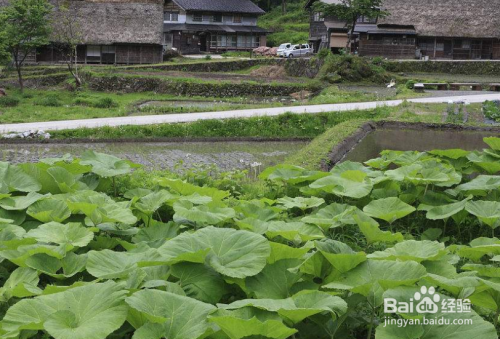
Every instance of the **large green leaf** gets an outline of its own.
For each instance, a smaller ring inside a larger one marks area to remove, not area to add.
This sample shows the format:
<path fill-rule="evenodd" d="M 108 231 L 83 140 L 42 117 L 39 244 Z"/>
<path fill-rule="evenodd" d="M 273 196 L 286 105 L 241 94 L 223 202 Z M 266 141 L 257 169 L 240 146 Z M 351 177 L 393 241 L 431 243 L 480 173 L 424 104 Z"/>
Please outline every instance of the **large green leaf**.
<path fill-rule="evenodd" d="M 88 252 L 87 264 L 86 267 L 88 272 L 95 277 L 103 279 L 109 279 L 124 278 L 126 277 L 137 269 L 139 263 L 143 263 L 144 265 L 161 263 L 162 259 L 155 249 L 150 249 L 143 252 L 118 252 L 110 250 L 94 251 Z"/>
<path fill-rule="evenodd" d="M 360 230 L 366 238 L 369 243 L 375 243 L 379 242 L 386 243 L 391 243 L 403 241 L 403 235 L 400 233 L 394 233 L 387 231 L 382 231 L 379 227 L 379 223 L 364 213 L 360 211 L 356 211 L 353 216 L 353 218 L 356 222 Z"/>
<path fill-rule="evenodd" d="M 161 190 L 159 191 L 150 193 L 140 198 L 134 205 L 135 208 L 144 213 L 148 215 L 151 215 L 161 207 L 168 201 L 175 198 L 175 196 L 169 192 L 165 190 Z"/>
<path fill-rule="evenodd" d="M 328 193 L 331 193 L 338 196 L 359 199 L 368 195 L 373 188 L 373 183 L 372 181 L 365 172 L 357 170 L 349 170 L 351 171 L 346 171 L 339 175 L 331 175 L 320 179 L 310 184 L 310 187 L 314 189 L 319 189 Z"/>
<path fill-rule="evenodd" d="M 454 189 L 462 191 L 487 191 L 494 190 L 500 188 L 500 177 L 498 176 L 484 175 L 480 175 L 469 182 L 458 186 Z"/>
<path fill-rule="evenodd" d="M 440 220 L 449 218 L 459 213 L 465 209 L 467 203 L 471 197 L 465 199 L 465 200 L 445 205 L 437 206 L 430 207 L 427 211 L 426 218 L 432 220 Z"/>
<path fill-rule="evenodd" d="M 26 265 L 31 268 L 57 279 L 65 279 L 73 276 L 83 271 L 85 268 L 87 257 L 86 255 L 78 255 L 72 252 L 68 252 L 64 258 L 60 259 L 41 253 L 42 254 L 36 254 L 30 257 L 26 261 Z"/>
<path fill-rule="evenodd" d="M 41 296 L 31 299 L 25 299 L 10 307 L 1 323 L 2 329 L 11 335 L 16 336 L 22 329 L 39 330 L 44 330 L 56 339 L 104 339 L 123 324 L 127 315 L 127 309 L 124 300 L 127 293 L 122 285 L 111 282 L 100 284 L 93 284 L 69 289 L 63 292 Z"/>
<path fill-rule="evenodd" d="M 37 180 L 22 170 L 22 168 L 5 162 L 0 162 L 0 193 L 19 192 L 37 192 L 41 190 L 42 186 Z"/>
<path fill-rule="evenodd" d="M 303 210 L 305 210 L 321 206 L 325 202 L 323 198 L 309 197 L 311 198 L 298 197 L 292 198 L 288 197 L 284 197 L 277 200 L 278 204 L 282 205 L 284 208 L 289 209 L 297 208 Z"/>
<path fill-rule="evenodd" d="M 178 223 L 193 223 L 199 225 L 215 225 L 220 224 L 234 217 L 236 212 L 231 208 L 208 205 L 195 206 L 194 204 L 188 201 L 177 201 L 173 206 L 175 213 L 173 219 Z"/>
<path fill-rule="evenodd" d="M 292 269 L 300 265 L 301 261 L 297 259 L 285 259 L 266 266 L 258 275 L 247 278 L 246 283 L 246 288 L 258 298 L 283 299 L 292 296 L 295 292 L 293 289 L 294 285 L 302 279 L 301 274 L 289 271 Z"/>
<path fill-rule="evenodd" d="M 434 241 L 422 241 L 408 240 L 397 244 L 393 247 L 389 248 L 384 251 L 378 251 L 368 255 L 367 257 L 371 259 L 379 259 L 390 260 L 422 262 L 423 261 L 434 261 L 439 259 L 447 253 L 444 244 Z"/>
<path fill-rule="evenodd" d="M 288 338 L 298 331 L 284 325 L 281 318 L 278 314 L 271 312 L 250 307 L 246 307 L 231 311 L 220 309 L 215 313 L 210 316 L 209 321 L 214 323 L 219 326 L 224 333 L 231 339 L 252 338 L 261 338 L 284 339 Z"/>
<path fill-rule="evenodd" d="M 277 313 L 284 318 L 294 323 L 298 323 L 307 318 L 316 314 L 326 312 L 332 315 L 334 319 L 346 313 L 347 309 L 347 303 L 339 297 L 323 292 L 317 291 L 305 290 L 289 298 L 283 299 L 250 299 L 240 300 L 227 305 L 217 305 L 221 308 L 229 310 L 234 310 L 246 307 L 253 307 L 264 310 Z"/>
<path fill-rule="evenodd" d="M 39 200 L 30 206 L 27 211 L 27 214 L 37 220 L 45 223 L 52 222 L 62 222 L 67 219 L 71 216 L 71 212 L 66 202 L 56 199 L 49 198 L 47 199 Z"/>
<path fill-rule="evenodd" d="M 76 247 L 86 247 L 95 235 L 87 228 L 78 223 L 73 223 L 63 224 L 55 222 L 51 222 L 39 226 L 35 229 L 29 231 L 26 235 L 26 237 L 33 238 L 42 243 L 65 245 L 70 245 Z"/>
<path fill-rule="evenodd" d="M 207 320 L 208 315 L 216 310 L 214 306 L 201 302 L 191 298 L 157 290 L 143 290 L 135 293 L 126 299 L 127 304 L 134 309 L 144 314 L 151 323 L 147 323 L 136 331 L 134 338 L 145 338 L 196 339 L 201 337 L 209 330 L 210 326 Z"/>
<path fill-rule="evenodd" d="M 335 269 L 341 273 L 347 272 L 366 260 L 366 254 L 363 252 L 355 252 L 347 245 L 338 241 L 331 240 L 327 239 L 329 240 L 315 242 L 316 247 L 318 250 L 328 261 Z"/>
<path fill-rule="evenodd" d="M 500 226 L 500 202 L 492 201 L 469 201 L 466 205 L 465 209 L 471 214 L 476 216 L 479 220 L 494 229 Z"/>
<path fill-rule="evenodd" d="M 45 198 L 47 196 L 32 192 L 24 196 L 17 196 L 4 198 L 0 200 L 0 207 L 6 210 L 11 211 L 18 211 L 27 209 L 28 207 L 41 199 Z"/>
<path fill-rule="evenodd" d="M 323 172 L 317 171 L 310 171 L 305 169 L 301 167 L 290 165 L 279 165 L 274 167 L 269 167 L 262 172 L 259 177 L 262 179 L 266 180 L 289 183 L 290 184 L 297 184 L 307 182 L 312 182 L 329 174 Z"/>
<path fill-rule="evenodd" d="M 393 288 L 404 285 L 409 286 L 414 284 L 426 274 L 426 269 L 421 265 L 413 261 L 400 262 L 396 261 L 378 260 L 367 260 L 352 270 L 344 274 L 341 279 L 323 286 L 324 288 L 335 289 L 347 289 L 366 296 L 368 295 L 373 284 L 377 283 L 385 289 Z"/>
<path fill-rule="evenodd" d="M 404 166 L 394 170 L 385 171 L 385 175 L 391 179 L 397 181 L 404 181 L 412 183 L 414 185 L 427 185 L 431 184 L 436 186 L 445 187 L 450 187 L 460 183 L 463 177 L 458 173 L 455 170 L 452 166 L 433 160 L 429 160 L 425 161 L 421 161 Z"/>
<path fill-rule="evenodd" d="M 82 154 L 80 163 L 83 165 L 88 165 L 92 166 L 92 172 L 102 177 L 112 177 L 129 173 L 131 170 L 132 166 L 137 167 L 136 165 L 128 161 L 123 160 L 114 156 L 96 152 L 88 150 Z"/>
<path fill-rule="evenodd" d="M 356 223 L 352 217 L 353 213 L 358 209 L 356 207 L 344 204 L 339 204 L 335 203 L 321 209 L 316 213 L 305 217 L 300 220 L 306 223 L 318 225 L 324 229 L 333 228 L 345 225 L 352 225 Z"/>
<path fill-rule="evenodd" d="M 187 296 L 191 297 L 204 302 L 215 304 L 220 301 L 223 295 L 226 294 L 226 286 L 224 281 L 221 276 L 210 267 L 202 264 L 183 262 L 172 266 L 171 271 L 172 275 L 179 279 L 179 283 L 185 292 Z"/>
<path fill-rule="evenodd" d="M 157 180 L 160 186 L 169 188 L 171 191 L 181 195 L 182 196 L 189 196 L 193 195 L 198 194 L 199 196 L 210 197 L 215 201 L 220 201 L 230 196 L 230 194 L 228 191 L 224 191 L 211 187 L 201 187 L 176 179 L 162 178 Z"/>
<path fill-rule="evenodd" d="M 325 236 L 322 230 L 318 227 L 314 225 L 307 224 L 300 222 L 273 221 L 267 224 L 268 228 L 265 233 L 268 237 L 272 239 L 277 237 L 281 237 L 288 240 L 292 241 L 305 242 L 310 240 L 314 240 L 324 238 Z"/>
<path fill-rule="evenodd" d="M 8 300 L 13 297 L 21 298 L 26 297 L 37 295 L 42 293 L 41 289 L 37 287 L 39 280 L 38 273 L 35 269 L 19 267 L 13 271 L 2 287 L 0 289 L 0 301 L 4 302 Z"/>
<path fill-rule="evenodd" d="M 246 231 L 239 231 L 232 229 L 221 229 L 212 227 L 208 227 L 193 233 L 185 233 L 173 239 L 168 241 L 158 249 L 160 254 L 164 257 L 166 261 L 173 263 L 184 261 L 201 263 L 206 262 L 218 272 L 224 275 L 235 278 L 243 278 L 257 274 L 265 267 L 267 258 L 270 254 L 270 246 L 267 240 L 263 236 Z"/>
<path fill-rule="evenodd" d="M 363 212 L 370 216 L 374 218 L 381 219 L 391 223 L 408 215 L 412 213 L 416 210 L 413 206 L 407 204 L 398 198 L 390 197 L 390 198 L 375 200 L 371 202 L 363 208 Z"/>

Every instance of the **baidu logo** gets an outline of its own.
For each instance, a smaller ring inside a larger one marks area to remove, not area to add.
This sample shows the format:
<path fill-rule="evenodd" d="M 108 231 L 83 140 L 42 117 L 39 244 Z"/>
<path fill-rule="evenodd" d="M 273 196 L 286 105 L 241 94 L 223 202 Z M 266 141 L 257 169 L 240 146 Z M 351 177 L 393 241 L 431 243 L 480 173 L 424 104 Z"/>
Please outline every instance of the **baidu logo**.
<path fill-rule="evenodd" d="M 414 301 L 419 303 L 416 306 L 416 311 L 421 314 L 428 313 L 433 314 L 439 312 L 439 307 L 438 307 L 441 297 L 436 292 L 434 287 L 427 288 L 426 286 L 422 286 L 419 292 L 414 293 Z M 412 299 L 409 300 L 412 301 Z"/>
<path fill-rule="evenodd" d="M 384 298 L 384 313 L 394 313 L 407 314 L 411 313 L 426 314 L 435 314 L 439 312 L 444 313 L 467 313 L 471 312 L 471 305 L 470 300 L 464 299 L 442 298 L 436 291 L 435 287 L 430 287 L 422 286 L 409 301 L 399 301 L 393 298 Z"/>

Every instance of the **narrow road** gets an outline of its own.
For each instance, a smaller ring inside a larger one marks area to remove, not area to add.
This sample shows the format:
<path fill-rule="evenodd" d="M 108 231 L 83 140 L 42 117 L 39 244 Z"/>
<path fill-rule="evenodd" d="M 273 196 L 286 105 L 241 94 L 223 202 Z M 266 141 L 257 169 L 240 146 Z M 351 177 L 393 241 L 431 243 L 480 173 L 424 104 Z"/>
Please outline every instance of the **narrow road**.
<path fill-rule="evenodd" d="M 179 123 L 192 122 L 200 120 L 237 118 L 244 118 L 262 116 L 277 116 L 288 112 L 297 114 L 304 113 L 311 114 L 325 112 L 336 112 L 360 110 L 368 110 L 383 106 L 397 106 L 403 103 L 403 100 L 334 104 L 282 107 L 255 109 L 237 110 L 217 112 L 190 113 L 126 117 L 104 118 L 79 120 L 57 121 L 28 123 L 12 124 L 6 124 L 0 125 L 0 134 L 12 132 L 23 132 L 33 130 L 39 130 L 50 131 L 66 129 L 93 128 L 108 126 L 112 127 L 128 125 L 147 125 L 169 123 Z M 470 103 L 481 103 L 488 100 L 500 100 L 500 93 L 496 94 L 487 94 L 460 96 L 420 98 L 407 100 L 408 102 L 417 103 L 446 103 L 451 102 L 466 101 Z"/>

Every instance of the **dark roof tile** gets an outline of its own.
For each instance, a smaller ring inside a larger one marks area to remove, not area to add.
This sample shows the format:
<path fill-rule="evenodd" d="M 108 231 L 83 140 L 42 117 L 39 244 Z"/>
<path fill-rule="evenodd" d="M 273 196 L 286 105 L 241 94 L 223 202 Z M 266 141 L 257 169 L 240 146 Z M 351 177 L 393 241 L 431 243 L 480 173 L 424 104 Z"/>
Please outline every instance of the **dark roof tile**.
<path fill-rule="evenodd" d="M 264 14 L 265 12 L 250 0 L 172 0 L 184 9 L 188 11 L 210 11 L 214 12 L 237 13 Z"/>

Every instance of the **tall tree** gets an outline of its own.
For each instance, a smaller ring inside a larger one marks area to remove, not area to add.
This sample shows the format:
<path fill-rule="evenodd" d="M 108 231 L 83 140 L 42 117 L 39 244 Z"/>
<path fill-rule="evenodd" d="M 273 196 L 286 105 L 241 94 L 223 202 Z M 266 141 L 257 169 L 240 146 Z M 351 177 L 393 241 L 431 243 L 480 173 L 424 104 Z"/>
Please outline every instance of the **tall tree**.
<path fill-rule="evenodd" d="M 282 13 L 285 14 L 286 14 L 287 10 L 287 0 L 282 0 Z"/>
<path fill-rule="evenodd" d="M 50 25 L 49 20 L 52 6 L 45 0 L 12 0 L 9 5 L 3 8 L 0 13 L 0 31 L 4 36 L 4 42 L 6 49 L 12 57 L 14 65 L 18 75 L 20 90 L 23 91 L 24 87 L 23 79 L 21 71 L 25 61 L 29 54 L 35 52 L 36 48 L 49 44 Z"/>
<path fill-rule="evenodd" d="M 358 20 L 362 17 L 371 18 L 379 18 L 387 16 L 389 13 L 381 9 L 382 7 L 383 0 L 341 0 L 337 3 L 329 4 L 320 1 L 315 4 L 314 11 L 322 12 L 325 17 L 334 17 L 347 22 L 345 23 L 349 33 L 349 38 L 346 47 L 348 51 L 352 40 Z"/>
<path fill-rule="evenodd" d="M 60 53 L 66 64 L 70 73 L 74 79 L 77 87 L 82 86 L 82 81 L 79 74 L 78 65 L 77 60 L 78 62 L 77 46 L 83 43 L 83 35 L 80 23 L 75 12 L 70 10 L 69 5 L 69 1 L 64 0 L 57 3 L 56 6 L 57 7 L 56 16 L 52 23 L 53 30 L 52 35 L 54 42 L 55 40 L 54 46 Z"/>

